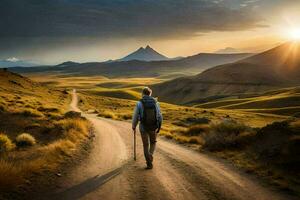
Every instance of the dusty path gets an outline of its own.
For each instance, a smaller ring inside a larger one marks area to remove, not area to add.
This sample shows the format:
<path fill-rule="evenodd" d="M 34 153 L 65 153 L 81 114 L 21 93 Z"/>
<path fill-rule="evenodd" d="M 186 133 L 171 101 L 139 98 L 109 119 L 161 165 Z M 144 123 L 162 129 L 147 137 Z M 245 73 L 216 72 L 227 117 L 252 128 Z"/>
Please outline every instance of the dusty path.
<path fill-rule="evenodd" d="M 158 147 L 154 157 L 155 158 L 153 170 L 144 170 L 145 165 L 141 145 L 141 140 L 138 134 L 138 159 L 136 162 L 132 161 L 132 135 L 130 123 L 98 118 L 94 115 L 84 115 L 95 125 L 96 135 L 91 153 L 84 161 L 81 165 L 77 166 L 65 176 L 62 177 L 57 190 L 51 198 L 60 199 L 159 199 L 223 199 L 268 200 L 287 199 L 291 199 L 259 184 L 256 180 L 219 161 L 208 156 L 162 139 L 158 139 Z M 77 96 L 74 91 L 71 107 L 73 110 L 80 111 L 77 107 Z"/>

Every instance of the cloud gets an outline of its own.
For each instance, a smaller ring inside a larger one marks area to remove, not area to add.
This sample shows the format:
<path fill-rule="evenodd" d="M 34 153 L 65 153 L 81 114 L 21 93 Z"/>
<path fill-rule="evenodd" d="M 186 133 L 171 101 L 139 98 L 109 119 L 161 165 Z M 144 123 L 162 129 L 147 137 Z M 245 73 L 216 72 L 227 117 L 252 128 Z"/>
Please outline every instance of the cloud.
<path fill-rule="evenodd" d="M 262 26 L 262 19 L 253 14 L 251 10 L 246 7 L 237 8 L 227 5 L 225 1 L 218 0 L 214 1 L 200 0 L 157 0 L 153 1 L 145 0 L 25 0 L 21 1 L 17 0 L 2 0 L 0 3 L 0 26 L 6 28 L 1 28 L 0 33 L 0 37 L 81 37 L 88 36 L 100 38 L 119 38 L 130 37 L 153 38 L 171 37 L 175 38 L 192 37 L 201 33 L 212 31 L 234 31 L 252 29 Z M 248 4 L 252 1 L 239 1 Z"/>
<path fill-rule="evenodd" d="M 13 57 L 9 58 L 7 58 L 6 61 L 12 62 L 16 62 L 21 61 L 17 58 Z"/>

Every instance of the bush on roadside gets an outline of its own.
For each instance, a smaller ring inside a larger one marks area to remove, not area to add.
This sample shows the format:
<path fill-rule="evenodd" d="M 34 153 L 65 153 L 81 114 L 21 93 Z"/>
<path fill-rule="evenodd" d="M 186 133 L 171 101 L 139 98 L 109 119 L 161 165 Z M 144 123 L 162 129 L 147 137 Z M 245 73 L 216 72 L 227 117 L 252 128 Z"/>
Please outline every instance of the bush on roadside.
<path fill-rule="evenodd" d="M 120 115 L 120 118 L 124 120 L 127 120 L 132 119 L 132 114 L 122 114 L 124 115 Z"/>
<path fill-rule="evenodd" d="M 101 112 L 97 115 L 100 117 L 108 118 L 115 119 L 117 118 L 115 114 L 112 112 L 108 111 L 105 111 Z"/>
<path fill-rule="evenodd" d="M 298 168 L 300 165 L 300 156 L 299 158 L 300 150 L 300 120 L 295 121 L 289 121 L 275 122 L 264 127 L 259 130 L 256 136 L 253 144 L 252 151 L 256 153 L 261 160 L 264 160 L 264 162 L 273 163 L 279 165 L 285 165 L 285 167 L 294 168 Z"/>
<path fill-rule="evenodd" d="M 64 114 L 65 119 L 66 118 L 80 118 L 81 117 L 81 113 L 80 112 L 70 111 Z"/>
<path fill-rule="evenodd" d="M 229 120 L 227 119 L 219 123 L 215 123 L 210 125 L 210 131 L 207 133 L 203 134 L 203 138 L 205 142 L 204 144 L 204 148 L 214 151 L 229 148 L 239 148 L 243 146 L 246 142 L 249 142 L 249 138 L 254 133 L 253 129 L 243 124 L 233 120 Z"/>
<path fill-rule="evenodd" d="M 183 133 L 184 135 L 191 136 L 198 136 L 202 134 L 203 133 L 208 132 L 210 127 L 208 126 L 210 125 L 204 124 L 198 124 L 200 125 L 195 125 L 190 127 L 184 132 Z"/>
<path fill-rule="evenodd" d="M 36 141 L 34 137 L 28 133 L 23 133 L 19 135 L 16 138 L 16 143 L 18 147 L 32 146 L 36 144 Z"/>
<path fill-rule="evenodd" d="M 43 112 L 50 112 L 59 113 L 62 111 L 60 109 L 52 107 L 45 107 L 41 106 L 36 110 Z"/>
<path fill-rule="evenodd" d="M 7 135 L 0 133 L 0 153 L 6 152 L 12 150 L 14 147 L 14 145 L 10 139 L 9 139 Z"/>

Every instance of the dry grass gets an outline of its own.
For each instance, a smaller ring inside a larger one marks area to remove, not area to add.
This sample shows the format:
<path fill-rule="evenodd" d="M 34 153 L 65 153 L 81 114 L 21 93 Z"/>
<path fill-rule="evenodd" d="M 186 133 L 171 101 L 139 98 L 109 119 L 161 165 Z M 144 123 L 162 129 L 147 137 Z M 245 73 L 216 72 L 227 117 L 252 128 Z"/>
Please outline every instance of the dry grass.
<path fill-rule="evenodd" d="M 19 135 L 16 138 L 16 144 L 19 148 L 20 147 L 32 146 L 36 144 L 36 141 L 34 137 L 28 133 L 23 133 Z"/>
<path fill-rule="evenodd" d="M 100 111 L 98 114 L 99 117 L 109 118 L 113 119 L 117 119 L 117 117 L 113 112 L 105 110 L 106 111 Z"/>
<path fill-rule="evenodd" d="M 237 148 L 243 145 L 252 134 L 253 136 L 254 130 L 249 127 L 239 122 L 232 120 L 224 120 L 221 122 L 217 123 L 213 123 L 211 124 L 208 132 L 202 135 L 203 138 L 205 142 L 204 144 L 204 148 L 215 151 L 215 150 L 219 150 L 231 148 Z"/>
<path fill-rule="evenodd" d="M 5 132 L 5 134 L 0 134 L 0 147 L 2 152 L 0 159 L 0 200 L 7 193 L 14 191 L 18 191 L 20 187 L 26 186 L 25 181 L 30 180 L 33 175 L 40 174 L 42 179 L 47 174 L 56 172 L 66 160 L 77 152 L 81 150 L 82 145 L 88 141 L 90 130 L 90 124 L 85 120 L 80 117 L 70 118 L 65 117 L 63 113 L 69 109 L 70 97 L 64 90 L 54 90 L 34 82 L 21 76 L 7 72 L 0 71 L 0 118 L 6 120 L 0 120 L 0 133 Z M 8 138 L 15 139 L 14 141 L 19 146 L 26 146 L 30 144 L 31 148 L 12 148 L 16 145 Z"/>
<path fill-rule="evenodd" d="M 0 160 L 0 191 L 5 191 L 10 190 L 13 188 L 14 188 L 24 182 L 24 179 L 23 174 L 21 168 L 21 166 L 16 163 L 14 163 L 1 159 Z"/>
<path fill-rule="evenodd" d="M 25 117 L 43 117 L 44 115 L 40 112 L 38 110 L 27 108 L 21 110 L 17 110 L 13 113 L 23 115 Z"/>
<path fill-rule="evenodd" d="M 0 133 L 0 153 L 11 151 L 13 149 L 14 149 L 15 146 L 9 138 L 8 136 L 2 133 Z"/>

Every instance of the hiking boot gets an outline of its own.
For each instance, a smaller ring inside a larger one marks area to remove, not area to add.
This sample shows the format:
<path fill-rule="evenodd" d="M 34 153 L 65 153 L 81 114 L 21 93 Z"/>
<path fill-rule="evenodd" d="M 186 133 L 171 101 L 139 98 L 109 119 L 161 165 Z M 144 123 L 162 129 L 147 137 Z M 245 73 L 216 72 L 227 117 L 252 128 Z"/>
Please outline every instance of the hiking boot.
<path fill-rule="evenodd" d="M 147 164 L 146 170 L 147 169 L 152 169 L 153 167 L 153 165 L 154 164 L 151 163 Z"/>
<path fill-rule="evenodd" d="M 151 163 L 153 162 L 153 155 L 151 153 L 149 156 Z"/>

